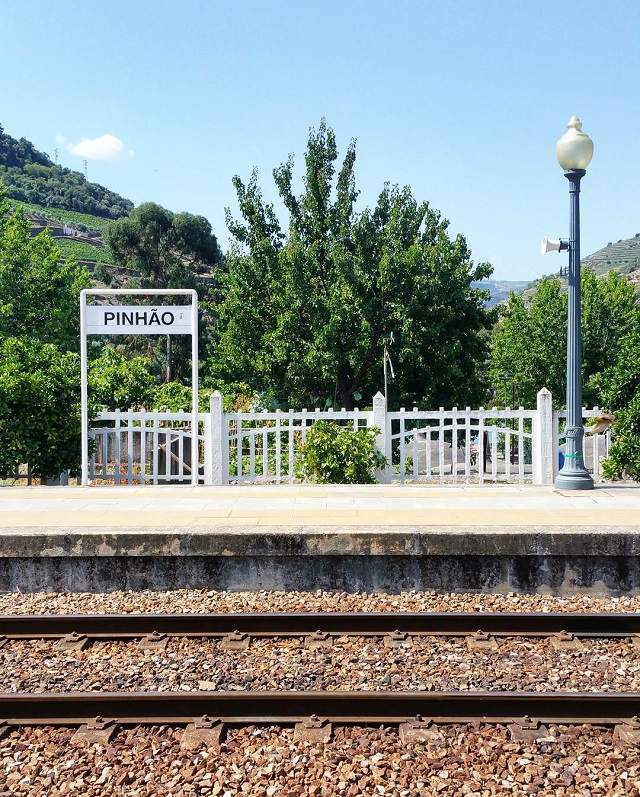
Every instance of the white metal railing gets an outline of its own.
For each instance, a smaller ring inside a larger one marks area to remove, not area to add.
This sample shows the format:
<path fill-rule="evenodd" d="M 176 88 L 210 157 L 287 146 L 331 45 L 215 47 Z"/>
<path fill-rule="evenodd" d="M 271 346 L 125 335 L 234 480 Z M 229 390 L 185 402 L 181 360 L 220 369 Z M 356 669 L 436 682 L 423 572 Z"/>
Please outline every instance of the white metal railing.
<path fill-rule="evenodd" d="M 404 410 L 388 413 L 387 459 L 391 467 L 392 478 L 397 478 L 403 483 L 407 481 L 482 483 L 486 480 L 524 483 L 533 479 L 532 446 L 532 423 L 536 410 L 487 410 L 483 408 L 459 410 L 455 406 L 452 410 L 420 411 L 415 407 L 411 413 Z"/>
<path fill-rule="evenodd" d="M 238 412 L 226 414 L 225 422 L 228 444 L 225 464 L 229 481 L 239 483 L 293 482 L 297 477 L 296 468 L 301 446 L 305 443 L 308 430 L 317 420 L 327 420 L 348 426 L 356 430 L 370 425 L 371 412 L 360 412 L 356 410 L 324 411 L 303 409 L 302 411 L 274 412 Z"/>
<path fill-rule="evenodd" d="M 309 429 L 317 420 L 329 420 L 355 429 L 378 427 L 376 446 L 386 456 L 387 467 L 376 474 L 381 482 L 417 482 L 447 484 L 494 482 L 552 484 L 559 467 L 559 454 L 564 443 L 563 426 L 565 411 L 552 411 L 551 394 L 546 389 L 539 392 L 536 409 L 462 409 L 386 412 L 384 396 L 379 393 L 374 397 L 373 410 L 242 412 L 224 413 L 220 393 L 211 395 L 209 412 L 198 415 L 198 482 L 206 484 L 288 483 L 299 480 L 299 455 Z M 89 477 L 92 482 L 139 484 L 189 483 L 191 479 L 191 413 L 187 412 L 100 412 L 89 432 L 94 451 L 89 462 Z M 601 477 L 601 464 L 609 449 L 609 433 L 584 436 L 585 465 L 596 480 Z M 582 411 L 585 419 L 600 415 L 600 409 Z"/>
<path fill-rule="evenodd" d="M 192 434 L 190 412 L 131 411 L 100 412 L 89 432 L 89 438 L 93 452 L 89 461 L 89 477 L 92 482 L 107 481 L 117 484 L 136 484 L 189 483 L 191 479 L 191 444 Z M 199 473 L 203 470 L 201 466 L 205 440 L 203 433 L 198 433 L 198 451 Z M 205 420 L 199 415 L 199 424 Z M 204 481 L 203 475 L 198 481 Z"/>

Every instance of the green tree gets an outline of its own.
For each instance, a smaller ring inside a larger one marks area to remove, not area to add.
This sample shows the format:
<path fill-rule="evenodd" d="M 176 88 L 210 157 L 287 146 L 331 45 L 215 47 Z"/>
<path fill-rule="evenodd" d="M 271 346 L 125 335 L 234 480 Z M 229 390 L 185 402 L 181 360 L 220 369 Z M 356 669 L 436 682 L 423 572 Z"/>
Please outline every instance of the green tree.
<path fill-rule="evenodd" d="M 34 238 L 30 238 L 30 226 L 21 209 L 7 215 L 8 207 L 0 184 L 0 338 L 26 336 L 36 338 L 42 343 L 52 343 L 62 350 L 79 351 L 79 295 L 81 290 L 90 286 L 91 282 L 87 270 L 72 258 L 61 264 L 59 251 L 47 230 Z"/>
<path fill-rule="evenodd" d="M 219 309 L 218 343 L 208 351 L 214 380 L 244 379 L 256 392 L 271 391 L 295 404 L 334 401 L 350 409 L 361 395 L 368 402 L 382 385 L 382 338 L 393 331 L 396 342 L 392 355 L 396 378 L 390 384 L 390 403 L 430 405 L 476 402 L 483 393 L 482 366 L 487 353 L 485 333 L 493 319 L 484 306 L 485 291 L 472 289 L 471 283 L 492 273 L 488 264 L 473 267 L 464 237 L 448 237 L 446 221 L 426 203 L 418 203 L 407 188 L 384 186 L 374 210 L 355 211 L 355 145 L 352 141 L 336 175 L 337 148 L 334 133 L 322 122 L 318 131 L 310 130 L 305 160 L 304 192 L 298 197 L 293 194 L 293 158 L 272 173 L 280 195 L 290 217 L 285 233 L 271 206 L 263 202 L 255 171 L 247 185 L 234 178 L 242 220 L 236 222 L 227 211 L 227 223 L 236 241 L 228 263 L 227 293 Z"/>
<path fill-rule="evenodd" d="M 107 233 L 107 242 L 118 264 L 139 271 L 140 277 L 127 281 L 127 287 L 138 288 L 155 288 L 194 289 L 199 291 L 199 295 L 204 293 L 201 277 L 206 274 L 215 280 L 223 259 L 216 238 L 206 217 L 184 213 L 175 214 L 154 203 L 144 203 L 137 208 L 126 218 L 110 223 Z M 159 346 L 155 345 L 155 356 L 159 366 L 165 369 L 165 380 L 169 382 L 176 378 L 186 378 L 189 373 L 189 338 L 175 341 L 171 336 L 167 336 L 165 354 L 160 353 Z"/>
<path fill-rule="evenodd" d="M 76 474 L 80 467 L 81 452 L 80 433 L 80 365 L 78 355 L 68 352 L 62 352 L 54 345 L 27 338 L 5 338 L 0 341 L 0 478 L 12 478 L 20 464 L 30 464 L 33 475 L 40 477 L 55 477 L 67 468 Z"/>
<path fill-rule="evenodd" d="M 107 345 L 102 350 L 99 357 L 90 363 L 88 371 L 88 390 L 92 405 L 109 411 L 122 410 L 144 406 L 149 407 L 152 403 L 155 385 L 154 377 L 150 372 L 151 361 L 147 358 L 135 357 L 130 359 L 120 353 L 112 345 Z"/>
<path fill-rule="evenodd" d="M 636 328 L 623 338 L 619 347 L 616 362 L 604 372 L 600 385 L 603 399 L 603 406 L 614 414 L 616 421 L 612 428 L 613 441 L 609 451 L 609 455 L 603 466 L 603 475 L 607 478 L 619 479 L 627 474 L 636 481 L 640 481 L 640 331 Z"/>
<path fill-rule="evenodd" d="M 521 295 L 511 294 L 493 335 L 491 377 L 494 384 L 499 382 L 497 375 L 501 373 L 511 373 L 516 383 L 519 403 L 528 407 L 535 406 L 537 392 L 544 386 L 552 392 L 555 406 L 565 406 L 566 381 L 567 297 L 558 278 L 542 278 L 528 306 Z M 621 340 L 637 324 L 639 309 L 633 285 L 624 277 L 612 272 L 605 278 L 599 280 L 593 271 L 584 268 L 581 278 L 583 358 L 582 356 L 583 400 L 586 406 L 600 403 L 599 379 L 602 372 L 615 361 Z"/>
<path fill-rule="evenodd" d="M 510 373 L 517 384 L 518 401 L 524 406 L 535 407 L 537 391 L 546 386 L 552 393 L 556 403 L 564 401 L 564 386 L 566 382 L 566 297 L 562 293 L 559 279 L 542 278 L 528 307 L 522 295 L 511 293 L 499 324 L 495 329 L 492 341 L 492 361 L 491 376 L 494 384 L 499 384 L 497 373 Z"/>
<path fill-rule="evenodd" d="M 198 288 L 198 275 L 213 271 L 223 258 L 207 218 L 186 213 L 175 214 L 154 203 L 146 203 L 133 210 L 128 217 L 112 222 L 107 231 L 107 242 L 119 265 L 136 269 L 141 274 L 137 287 L 150 288 Z"/>
<path fill-rule="evenodd" d="M 584 384 L 583 393 L 585 405 L 598 405 L 601 400 L 600 377 L 606 370 L 611 368 L 617 360 L 622 341 L 640 323 L 640 306 L 634 286 L 624 275 L 611 271 L 603 278 L 599 278 L 589 269 L 584 269 L 581 278 L 582 313 L 583 375 Z"/>

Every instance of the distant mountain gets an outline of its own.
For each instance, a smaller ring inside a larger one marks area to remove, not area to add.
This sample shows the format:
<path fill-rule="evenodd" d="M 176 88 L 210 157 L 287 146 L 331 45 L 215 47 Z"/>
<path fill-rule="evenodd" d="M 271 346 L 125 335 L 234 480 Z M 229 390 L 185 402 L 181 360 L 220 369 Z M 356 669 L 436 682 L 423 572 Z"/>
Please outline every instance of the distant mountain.
<path fill-rule="evenodd" d="M 53 163 L 48 155 L 35 149 L 32 143 L 24 138 L 17 140 L 5 133 L 0 124 L 0 176 L 9 198 L 34 205 L 82 213 L 109 219 L 116 219 L 128 215 L 134 207 L 132 202 L 98 184 L 89 182 L 82 173 L 61 167 Z"/>
<path fill-rule="evenodd" d="M 481 288 L 490 291 L 490 300 L 485 304 L 490 307 L 507 300 L 510 292 L 519 293 L 523 291 L 530 285 L 530 281 L 516 281 L 492 280 L 487 280 L 472 282 L 471 284 L 473 288 Z"/>
<path fill-rule="evenodd" d="M 616 242 L 609 242 L 607 246 L 581 259 L 581 268 L 591 268 L 598 276 L 604 276 L 611 271 L 621 274 L 625 274 L 630 281 L 634 282 L 637 291 L 640 292 L 640 232 L 631 239 L 621 239 Z M 512 281 L 486 280 L 472 283 L 473 288 L 484 288 L 490 291 L 491 297 L 486 306 L 492 306 L 507 300 L 510 292 L 523 293 L 528 300 L 532 297 L 540 280 L 536 279 L 528 282 Z M 567 280 L 566 272 L 568 265 L 565 259 L 555 274 L 547 275 L 558 277 L 566 290 Z"/>
<path fill-rule="evenodd" d="M 611 271 L 626 275 L 628 280 L 634 283 L 636 291 L 640 293 L 640 232 L 632 238 L 619 240 L 615 243 L 609 242 L 607 246 L 581 259 L 581 268 L 591 268 L 599 277 L 605 276 Z M 558 272 L 548 276 L 554 276 L 560 278 L 562 289 L 566 290 L 568 281 L 567 276 L 568 260 L 564 259 Z M 523 292 L 526 299 L 531 299 L 540 280 L 536 279 Z"/>

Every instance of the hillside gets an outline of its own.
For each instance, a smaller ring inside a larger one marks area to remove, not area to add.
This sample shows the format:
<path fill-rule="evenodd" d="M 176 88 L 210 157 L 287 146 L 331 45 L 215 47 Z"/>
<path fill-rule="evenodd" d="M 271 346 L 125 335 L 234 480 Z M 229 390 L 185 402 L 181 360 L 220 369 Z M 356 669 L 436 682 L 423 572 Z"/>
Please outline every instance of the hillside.
<path fill-rule="evenodd" d="M 490 291 L 490 298 L 486 306 L 491 307 L 507 300 L 511 292 L 519 293 L 525 290 L 530 283 L 526 281 L 517 281 L 495 280 L 490 279 L 477 282 L 473 282 L 471 287 L 485 289 Z"/>
<path fill-rule="evenodd" d="M 47 228 L 60 248 L 63 258 L 73 256 L 85 265 L 96 280 L 109 284 L 115 279 L 124 278 L 123 270 L 111 265 L 115 261 L 104 239 L 110 221 L 127 216 L 133 208 L 132 202 L 98 184 L 88 182 L 83 174 L 55 165 L 47 154 L 39 151 L 26 138 L 16 139 L 6 133 L 0 124 L 0 177 L 11 206 L 21 205 L 30 224 L 33 237 Z"/>
<path fill-rule="evenodd" d="M 626 275 L 629 281 L 633 282 L 637 292 L 640 293 L 640 232 L 631 239 L 620 239 L 616 243 L 610 242 L 603 248 L 581 259 L 581 267 L 593 270 L 597 276 L 604 276 L 611 271 Z M 567 288 L 567 279 L 568 257 L 562 260 L 558 272 L 547 276 L 560 278 L 563 291 Z M 522 293 L 528 300 L 532 297 L 540 280 L 533 281 Z"/>
<path fill-rule="evenodd" d="M 116 288 L 125 287 L 131 279 L 140 278 L 140 273 L 134 268 L 118 265 L 106 241 L 106 234 L 110 221 L 100 217 L 52 208 L 46 208 L 12 199 L 9 205 L 14 209 L 21 206 L 30 225 L 32 238 L 47 228 L 61 251 L 62 259 L 72 256 L 86 267 L 97 287 L 105 286 Z M 203 286 L 212 285 L 216 282 L 212 272 L 207 270 L 198 274 L 197 279 Z"/>
<path fill-rule="evenodd" d="M 0 124 L 0 178 L 3 182 L 8 198 L 43 207 L 82 213 L 106 219 L 116 219 L 128 215 L 134 207 L 132 202 L 98 184 L 88 182 L 83 174 L 54 164 L 48 155 L 35 149 L 32 143 L 24 138 L 18 140 L 5 133 Z"/>
<path fill-rule="evenodd" d="M 640 283 L 640 232 L 632 238 L 619 240 L 615 243 L 609 242 L 607 246 L 582 259 L 581 264 L 594 270 L 596 274 L 603 275 L 612 270 L 628 275 L 632 281 Z"/>

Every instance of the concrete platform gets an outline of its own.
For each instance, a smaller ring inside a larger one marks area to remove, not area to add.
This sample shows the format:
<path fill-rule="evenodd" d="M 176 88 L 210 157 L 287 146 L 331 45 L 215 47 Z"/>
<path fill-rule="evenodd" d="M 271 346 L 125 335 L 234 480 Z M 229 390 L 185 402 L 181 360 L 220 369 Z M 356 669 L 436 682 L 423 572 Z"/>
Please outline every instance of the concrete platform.
<path fill-rule="evenodd" d="M 414 485 L 328 486 L 308 485 L 197 487 L 0 487 L 0 590 L 106 591 L 116 589 L 320 589 L 397 591 L 411 589 L 544 592 L 555 593 L 640 594 L 640 485 L 604 485 L 586 492 L 561 492 L 551 488 L 510 485 L 447 487 Z"/>

